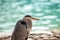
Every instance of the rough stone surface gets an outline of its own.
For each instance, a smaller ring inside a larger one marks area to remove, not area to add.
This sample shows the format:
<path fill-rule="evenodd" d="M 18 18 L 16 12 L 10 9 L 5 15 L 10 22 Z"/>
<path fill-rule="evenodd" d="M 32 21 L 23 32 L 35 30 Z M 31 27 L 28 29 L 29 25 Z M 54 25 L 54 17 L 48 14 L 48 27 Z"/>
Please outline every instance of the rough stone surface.
<path fill-rule="evenodd" d="M 29 36 L 28 40 L 60 40 L 60 32 L 58 33 L 56 32 L 55 34 L 55 30 L 53 33 L 51 30 L 51 34 L 47 33 L 31 33 Z M 6 33 L 8 34 L 5 33 L 3 37 L 3 35 L 4 34 L 0 35 L 0 40 L 11 40 L 11 34 L 9 33 L 10 34 Z M 1 33 L 0 32 L 0 34 L 1 34 Z M 6 34 L 6 35 L 5 36 L 5 34 Z"/>

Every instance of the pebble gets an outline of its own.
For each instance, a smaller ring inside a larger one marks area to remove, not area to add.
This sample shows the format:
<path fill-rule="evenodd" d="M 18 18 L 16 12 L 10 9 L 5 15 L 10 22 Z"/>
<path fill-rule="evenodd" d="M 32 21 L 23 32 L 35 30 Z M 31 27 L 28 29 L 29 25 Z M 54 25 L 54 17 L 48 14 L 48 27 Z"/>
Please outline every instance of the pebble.
<path fill-rule="evenodd" d="M 53 31 L 51 31 L 49 35 L 49 33 L 44 33 L 36 34 L 34 33 L 35 34 L 30 34 L 28 40 L 60 40 L 60 30 L 59 32 Z M 7 39 L 2 38 L 4 37 L 0 37 L 0 40 L 10 40 L 7 36 Z"/>

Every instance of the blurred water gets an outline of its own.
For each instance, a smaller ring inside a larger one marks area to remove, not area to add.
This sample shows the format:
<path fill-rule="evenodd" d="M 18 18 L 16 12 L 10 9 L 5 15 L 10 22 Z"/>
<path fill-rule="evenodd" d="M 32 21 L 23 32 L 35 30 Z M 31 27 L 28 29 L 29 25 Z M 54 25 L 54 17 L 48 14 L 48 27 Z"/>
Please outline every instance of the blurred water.
<path fill-rule="evenodd" d="M 33 22 L 33 26 L 32 30 L 34 31 L 39 30 L 60 30 L 60 0 L 0 0 L 0 32 L 10 32 L 14 29 L 15 25 L 18 20 L 22 19 L 22 17 L 24 17 L 26 15 L 33 15 L 31 16 L 41 19 L 38 21 L 31 21 Z"/>

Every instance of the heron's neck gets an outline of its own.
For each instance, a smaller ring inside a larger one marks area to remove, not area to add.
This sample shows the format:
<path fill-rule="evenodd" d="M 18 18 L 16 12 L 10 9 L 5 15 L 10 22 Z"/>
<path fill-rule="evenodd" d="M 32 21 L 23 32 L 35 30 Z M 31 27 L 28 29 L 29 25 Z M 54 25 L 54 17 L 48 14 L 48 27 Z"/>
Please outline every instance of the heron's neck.
<path fill-rule="evenodd" d="M 29 19 L 23 19 L 27 24 L 27 26 L 32 27 L 32 21 Z"/>

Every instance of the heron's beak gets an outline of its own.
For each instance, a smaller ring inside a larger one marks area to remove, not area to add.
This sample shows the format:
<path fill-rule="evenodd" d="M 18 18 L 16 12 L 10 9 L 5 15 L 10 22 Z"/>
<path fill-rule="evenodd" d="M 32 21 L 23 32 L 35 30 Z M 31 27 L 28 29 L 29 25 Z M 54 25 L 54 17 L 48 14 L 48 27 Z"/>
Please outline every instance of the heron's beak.
<path fill-rule="evenodd" d="M 32 18 L 32 20 L 41 20 L 37 18 L 36 18 Z"/>

